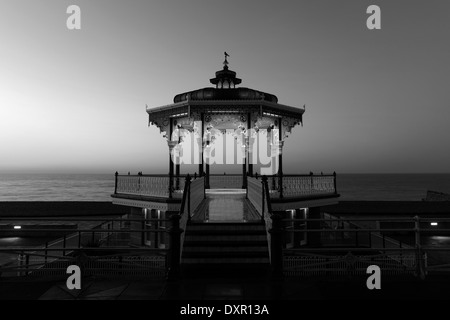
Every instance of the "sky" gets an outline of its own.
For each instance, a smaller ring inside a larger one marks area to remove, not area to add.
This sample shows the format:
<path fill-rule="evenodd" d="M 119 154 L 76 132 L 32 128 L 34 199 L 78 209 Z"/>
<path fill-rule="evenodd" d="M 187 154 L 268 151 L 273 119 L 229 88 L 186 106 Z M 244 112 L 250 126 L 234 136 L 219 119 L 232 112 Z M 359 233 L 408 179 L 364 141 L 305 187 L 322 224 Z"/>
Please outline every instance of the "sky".
<path fill-rule="evenodd" d="M 297 126 L 285 143 L 283 161 L 284 173 L 333 172 L 348 173 L 450 173 L 450 36 L 450 2 L 446 0 L 340 0 L 295 1 L 215 0 L 154 1 L 72 0 L 12 1 L 0 0 L 0 173 L 34 172 L 97 173 L 128 172 L 163 173 L 168 171 L 168 146 L 156 127 L 148 127 L 146 108 L 171 104 L 175 94 L 210 86 L 209 80 L 222 66 L 224 50 L 230 54 L 229 66 L 243 80 L 241 86 L 275 94 L 281 104 L 306 108 L 303 127 Z M 366 25 L 368 5 L 378 5 L 381 9 L 381 30 L 369 30 Z M 78 5 L 81 10 L 81 30 L 69 30 L 66 25 L 68 5 Z"/>

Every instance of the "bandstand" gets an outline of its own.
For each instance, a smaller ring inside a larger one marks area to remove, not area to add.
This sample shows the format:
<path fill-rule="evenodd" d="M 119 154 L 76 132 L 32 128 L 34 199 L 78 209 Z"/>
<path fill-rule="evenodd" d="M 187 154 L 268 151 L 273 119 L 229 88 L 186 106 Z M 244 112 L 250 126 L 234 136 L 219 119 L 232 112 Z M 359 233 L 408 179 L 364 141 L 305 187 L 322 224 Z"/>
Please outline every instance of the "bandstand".
<path fill-rule="evenodd" d="M 304 108 L 279 104 L 276 95 L 244 87 L 238 87 L 242 82 L 229 67 L 226 54 L 222 70 L 217 71 L 210 81 L 213 86 L 178 94 L 174 97 L 172 104 L 158 107 L 147 107 L 149 125 L 157 126 L 168 145 L 169 174 L 165 175 L 141 174 L 135 176 L 116 174 L 115 189 L 112 196 L 114 204 L 130 207 L 130 225 L 143 230 L 130 236 L 131 245 L 171 250 L 171 261 L 188 263 L 268 263 L 281 269 L 277 246 L 282 243 L 284 249 L 320 243 L 320 237 L 317 232 L 310 235 L 295 233 L 277 238 L 271 230 L 275 228 L 316 228 L 319 224 L 313 221 L 301 224 L 294 222 L 284 223 L 279 219 L 321 219 L 321 207 L 337 203 L 336 174 L 284 174 L 283 169 L 283 152 L 284 142 L 295 126 L 303 123 Z M 213 195 L 209 193 L 215 189 L 229 189 L 222 198 L 222 211 L 240 210 L 227 205 L 225 198 L 233 196 L 233 190 L 240 189 L 240 200 L 244 205 L 242 220 L 212 221 L 208 215 Z M 224 159 L 241 167 L 241 174 L 211 175 L 210 167 Z M 195 165 L 198 169 L 186 175 L 180 175 L 182 164 Z M 243 250 L 232 249 L 244 245 L 248 235 L 260 236 L 251 240 Z M 221 140 L 225 144 L 227 155 L 222 155 L 216 143 Z M 213 238 L 216 233 L 222 234 L 222 238 Z"/>

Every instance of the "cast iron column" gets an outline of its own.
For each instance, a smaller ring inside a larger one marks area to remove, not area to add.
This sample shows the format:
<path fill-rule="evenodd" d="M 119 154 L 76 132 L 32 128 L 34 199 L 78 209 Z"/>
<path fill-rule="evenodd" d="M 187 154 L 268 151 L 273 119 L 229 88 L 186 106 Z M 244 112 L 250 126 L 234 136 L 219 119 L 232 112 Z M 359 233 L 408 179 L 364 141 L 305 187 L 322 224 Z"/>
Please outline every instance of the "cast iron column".
<path fill-rule="evenodd" d="M 247 183 L 246 166 L 247 160 L 248 159 L 244 158 L 243 168 L 242 175 L 242 180 L 243 178 L 242 183 L 243 181 L 242 185 L 242 189 L 246 189 L 247 187 Z M 244 153 L 245 155 L 245 152 Z"/>
<path fill-rule="evenodd" d="M 173 144 L 171 139 L 172 137 L 173 124 L 172 119 L 170 119 L 169 132 L 169 139 L 168 143 L 169 147 L 169 198 L 172 198 L 173 183 L 174 171 L 174 165 L 172 157 Z"/>
<path fill-rule="evenodd" d="M 176 172 L 176 190 L 179 190 L 180 174 L 180 157 L 178 153 L 176 160 L 177 160 L 176 166 L 175 164 Z M 178 130 L 178 144 L 180 144 L 180 140 L 181 140 L 179 136 L 180 132 L 179 128 Z"/>
<path fill-rule="evenodd" d="M 211 153 L 209 149 L 209 153 L 206 159 L 206 170 L 205 189 L 210 189 L 210 163 L 209 165 Z M 206 145 L 207 148 L 210 144 L 210 141 L 207 134 Z"/>
<path fill-rule="evenodd" d="M 249 144 L 248 149 L 247 155 L 248 159 L 248 168 L 249 176 L 253 177 L 253 166 L 252 159 L 250 156 L 250 151 L 252 146 Z M 249 135 L 251 132 L 251 113 L 248 113 L 248 115 L 247 122 L 248 120 L 247 127 L 247 131 Z M 248 138 L 249 143 L 250 143 L 251 139 L 251 134 Z"/>
<path fill-rule="evenodd" d="M 199 148 L 200 146 L 200 150 L 199 169 L 199 177 L 202 177 L 204 172 L 204 168 L 203 151 L 203 145 L 204 127 L 204 115 L 205 114 L 201 113 L 201 134 Z"/>
<path fill-rule="evenodd" d="M 280 198 L 283 198 L 283 178 L 282 159 L 283 144 L 282 137 L 282 119 L 280 116 L 279 121 L 279 147 L 278 154 L 279 152 L 278 158 L 279 156 L 278 163 L 279 161 L 278 168 L 279 184 Z"/>

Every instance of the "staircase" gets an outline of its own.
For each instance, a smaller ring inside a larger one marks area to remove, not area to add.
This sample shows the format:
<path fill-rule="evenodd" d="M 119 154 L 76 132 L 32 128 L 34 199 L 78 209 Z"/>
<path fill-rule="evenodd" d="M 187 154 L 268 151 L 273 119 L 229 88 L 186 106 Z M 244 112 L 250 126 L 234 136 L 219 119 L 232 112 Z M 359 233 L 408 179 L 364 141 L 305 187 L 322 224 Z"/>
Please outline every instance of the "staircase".
<path fill-rule="evenodd" d="M 268 265 L 269 261 L 268 247 L 265 226 L 263 222 L 257 221 L 252 222 L 192 222 L 187 225 L 182 258 L 182 264 L 186 265 L 199 264 L 237 264 L 241 265 L 246 264 L 261 264 Z"/>

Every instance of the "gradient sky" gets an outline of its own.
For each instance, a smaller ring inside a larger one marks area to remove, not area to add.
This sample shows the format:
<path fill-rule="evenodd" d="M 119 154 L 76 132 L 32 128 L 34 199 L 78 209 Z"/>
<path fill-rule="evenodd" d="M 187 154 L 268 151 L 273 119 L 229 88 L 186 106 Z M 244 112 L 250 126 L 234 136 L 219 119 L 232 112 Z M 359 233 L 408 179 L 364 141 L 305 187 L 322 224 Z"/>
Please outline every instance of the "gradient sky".
<path fill-rule="evenodd" d="M 284 171 L 292 173 L 320 172 L 359 173 L 450 172 L 450 0 L 299 1 L 223 0 L 146 1 L 78 0 L 2 1 L 0 9 L 0 172 L 83 172 L 87 173 L 136 172 L 167 172 L 168 147 L 157 128 L 147 126 L 146 104 L 152 107 L 169 104 L 178 93 L 210 86 L 209 80 L 222 66 L 224 50 L 230 54 L 230 66 L 243 80 L 242 86 L 277 94 L 280 103 L 300 107 L 306 104 L 303 127 L 296 127 L 285 144 Z M 81 7 L 81 30 L 70 31 L 66 28 L 67 8 L 71 3 Z M 373 3 L 381 7 L 382 30 L 368 30 L 366 8 Z"/>

